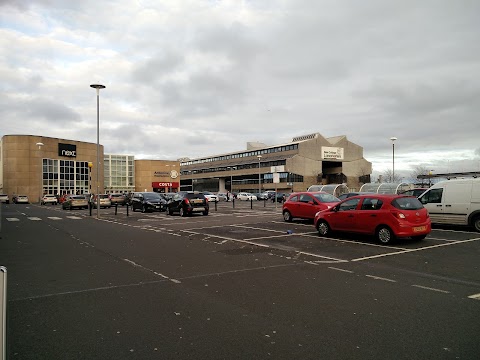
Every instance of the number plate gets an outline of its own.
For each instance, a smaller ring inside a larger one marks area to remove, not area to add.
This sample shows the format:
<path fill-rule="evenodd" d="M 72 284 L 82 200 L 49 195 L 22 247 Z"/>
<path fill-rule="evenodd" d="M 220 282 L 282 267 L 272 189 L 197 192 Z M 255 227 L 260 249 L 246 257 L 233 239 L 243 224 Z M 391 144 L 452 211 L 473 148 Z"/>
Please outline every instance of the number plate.
<path fill-rule="evenodd" d="M 194 199 L 193 202 L 195 204 L 202 204 L 203 202 L 203 200 L 201 199 Z"/>
<path fill-rule="evenodd" d="M 426 230 L 426 226 L 421 226 L 419 227 L 414 227 L 413 230 L 415 232 L 425 231 Z"/>

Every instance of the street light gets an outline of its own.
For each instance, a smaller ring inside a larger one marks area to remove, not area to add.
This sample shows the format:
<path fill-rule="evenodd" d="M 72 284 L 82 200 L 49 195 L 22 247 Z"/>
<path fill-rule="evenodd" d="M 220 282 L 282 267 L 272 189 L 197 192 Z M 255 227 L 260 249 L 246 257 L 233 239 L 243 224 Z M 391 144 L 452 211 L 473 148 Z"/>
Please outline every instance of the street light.
<path fill-rule="evenodd" d="M 259 195 L 261 192 L 261 178 L 260 165 L 260 161 L 262 157 L 262 155 L 257 155 L 258 161 L 258 174 L 259 190 Z"/>
<path fill-rule="evenodd" d="M 97 99 L 97 159 L 96 163 L 97 163 L 96 175 L 97 191 L 96 193 L 97 197 L 97 220 L 99 217 L 100 209 L 99 188 L 99 175 L 100 165 L 99 152 L 100 154 L 99 147 L 99 95 L 100 89 L 104 89 L 105 87 L 104 85 L 98 84 L 93 84 L 89 86 L 96 89 Z"/>
<path fill-rule="evenodd" d="M 390 139 L 392 142 L 392 183 L 396 182 L 395 181 L 395 165 L 394 167 L 395 161 L 395 150 L 394 143 L 397 139 L 397 137 L 391 137 Z"/>
<path fill-rule="evenodd" d="M 38 147 L 40 154 L 40 172 L 39 170 L 40 176 L 40 180 L 39 199 L 39 203 L 40 205 L 42 200 L 43 184 L 43 162 L 41 150 L 42 146 L 44 146 L 45 145 L 41 142 L 37 142 L 36 145 Z"/>

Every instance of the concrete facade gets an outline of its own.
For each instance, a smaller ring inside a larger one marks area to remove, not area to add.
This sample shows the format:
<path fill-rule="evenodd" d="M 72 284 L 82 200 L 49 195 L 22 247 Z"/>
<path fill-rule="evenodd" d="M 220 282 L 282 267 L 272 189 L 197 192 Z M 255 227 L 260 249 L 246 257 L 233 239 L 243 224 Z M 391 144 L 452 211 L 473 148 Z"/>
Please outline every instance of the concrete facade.
<path fill-rule="evenodd" d="M 179 191 L 180 185 L 180 165 L 179 161 L 157 160 L 135 160 L 135 187 L 136 191 L 176 192 Z"/>
<path fill-rule="evenodd" d="M 370 182 L 370 175 L 372 171 L 372 163 L 363 158 L 363 148 L 349 141 L 345 135 L 327 138 L 318 133 L 293 138 L 289 143 L 269 146 L 256 142 L 247 143 L 247 150 L 197 159 L 181 158 L 182 189 L 206 190 L 213 191 L 246 191 L 255 192 L 276 189 L 283 192 L 298 191 L 305 191 L 310 185 L 319 184 L 345 183 L 349 189 L 358 190 L 363 183 Z M 280 183 L 274 183 L 272 167 L 281 166 L 276 169 L 280 176 Z"/>

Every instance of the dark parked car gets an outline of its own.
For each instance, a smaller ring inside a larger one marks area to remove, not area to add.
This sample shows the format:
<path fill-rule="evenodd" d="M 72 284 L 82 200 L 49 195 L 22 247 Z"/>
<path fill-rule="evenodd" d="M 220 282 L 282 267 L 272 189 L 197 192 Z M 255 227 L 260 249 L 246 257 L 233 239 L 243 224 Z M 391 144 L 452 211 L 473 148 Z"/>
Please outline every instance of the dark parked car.
<path fill-rule="evenodd" d="M 317 213 L 314 221 L 316 229 L 321 236 L 328 236 L 332 232 L 338 231 L 374 235 L 379 242 L 386 244 L 398 238 L 410 237 L 414 240 L 423 240 L 431 231 L 431 222 L 428 211 L 416 197 L 410 196 L 383 194 L 372 194 L 351 197 L 344 200 L 331 208 Z"/>
<path fill-rule="evenodd" d="M 284 203 L 282 207 L 283 216 L 285 221 L 290 222 L 293 218 L 314 219 L 315 215 L 318 211 L 324 210 L 332 207 L 337 204 L 340 200 L 331 194 L 324 192 L 299 192 L 297 193 L 292 193 Z"/>
<path fill-rule="evenodd" d="M 190 191 L 182 191 L 175 194 L 173 198 L 168 202 L 166 211 L 167 215 L 171 215 L 175 212 L 177 212 L 182 216 L 192 215 L 195 212 L 200 212 L 204 215 L 208 215 L 209 211 L 209 205 L 208 201 L 202 192 Z"/>
<path fill-rule="evenodd" d="M 277 193 L 271 197 L 271 201 L 274 203 L 277 202 L 282 203 L 287 200 L 286 199 L 289 194 L 283 193 Z"/>
<path fill-rule="evenodd" d="M 165 211 L 166 207 L 167 201 L 160 193 L 154 192 L 135 192 L 131 198 L 130 203 L 132 207 L 132 211 L 141 210 L 144 214 L 145 212 L 160 211 Z"/>

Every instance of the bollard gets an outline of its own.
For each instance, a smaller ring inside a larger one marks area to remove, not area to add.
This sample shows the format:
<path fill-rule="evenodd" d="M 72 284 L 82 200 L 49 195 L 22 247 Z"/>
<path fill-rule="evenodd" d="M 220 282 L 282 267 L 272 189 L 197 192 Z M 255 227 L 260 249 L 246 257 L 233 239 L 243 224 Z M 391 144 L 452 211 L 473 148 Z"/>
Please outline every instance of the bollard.
<path fill-rule="evenodd" d="M 233 208 L 235 208 L 235 198 L 232 199 Z"/>
<path fill-rule="evenodd" d="M 129 204 L 128 203 L 126 204 L 127 216 L 129 216 Z"/>
<path fill-rule="evenodd" d="M 92 204 L 93 203 L 89 202 L 89 216 L 92 216 Z"/>
<path fill-rule="evenodd" d="M 264 199 L 264 207 L 266 207 L 266 199 Z"/>
<path fill-rule="evenodd" d="M 217 201 L 215 201 L 215 211 L 217 211 Z"/>
<path fill-rule="evenodd" d="M 117 211 L 118 205 L 116 202 L 115 207 L 115 215 L 117 215 Z"/>
<path fill-rule="evenodd" d="M 252 196 L 250 200 L 251 202 L 251 209 L 253 209 L 253 198 Z"/>

